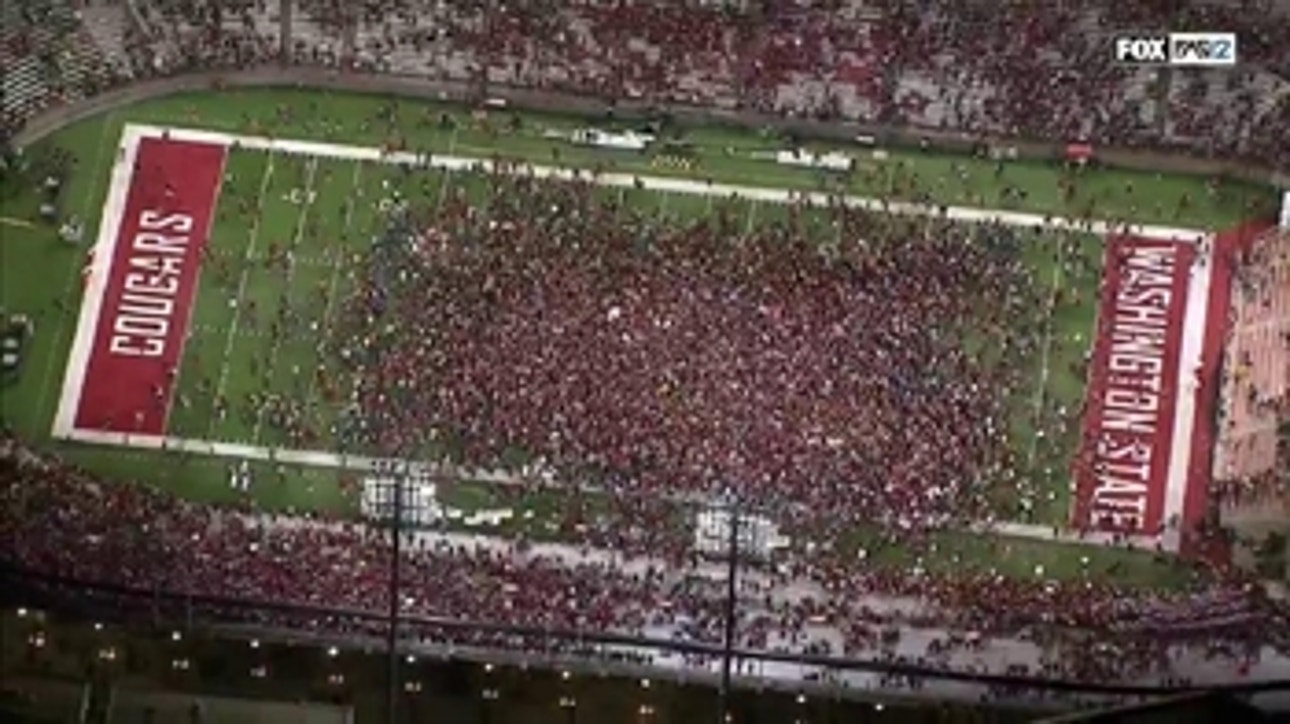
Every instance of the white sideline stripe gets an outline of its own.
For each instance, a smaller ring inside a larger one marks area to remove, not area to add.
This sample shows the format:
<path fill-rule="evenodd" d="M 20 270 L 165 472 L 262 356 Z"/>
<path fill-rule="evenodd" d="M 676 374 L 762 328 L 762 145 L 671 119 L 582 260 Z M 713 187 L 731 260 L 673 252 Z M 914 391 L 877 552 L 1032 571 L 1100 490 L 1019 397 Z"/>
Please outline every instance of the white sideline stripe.
<path fill-rule="evenodd" d="M 1211 238 L 1211 244 L 1197 246 L 1197 258 L 1188 271 L 1190 277 L 1179 360 L 1175 411 L 1163 515 L 1166 522 L 1175 515 L 1181 516 L 1184 511 L 1193 450 L 1192 439 L 1195 431 L 1196 413 L 1201 387 L 1197 381 L 1196 370 L 1201 366 L 1207 327 L 1213 269 L 1212 253 L 1215 246 Z M 1179 543 L 1177 533 L 1169 533 L 1166 542 L 1176 549 Z"/>
<path fill-rule="evenodd" d="M 513 485 L 521 482 L 520 478 L 493 470 L 464 468 L 448 465 L 420 463 L 401 459 L 340 454 L 335 452 L 278 449 L 246 444 L 81 429 L 73 431 L 69 439 L 87 443 L 195 454 L 241 460 L 249 460 L 362 472 L 387 471 L 394 469 L 425 472 L 433 475 L 500 485 Z M 1007 522 L 968 526 L 972 532 L 1010 537 L 1062 542 L 1090 546 L 1104 546 L 1114 542 L 1153 551 L 1158 543 L 1156 537 L 1143 535 L 1126 537 L 1096 531 L 1080 534 L 1064 531 L 1054 535 L 1050 525 L 1031 525 Z"/>
<path fill-rule="evenodd" d="M 491 171 L 495 165 L 488 159 L 432 154 L 426 156 L 405 152 L 384 153 L 379 148 L 233 134 L 207 130 L 131 124 L 127 128 L 137 129 L 142 135 L 159 136 L 167 132 L 173 139 L 227 145 L 238 144 L 241 148 L 351 160 L 363 160 L 382 163 L 417 163 L 423 160 L 431 167 L 453 170 L 480 168 Z M 598 185 L 631 188 L 639 182 L 646 190 L 710 196 L 736 196 L 751 200 L 784 203 L 797 199 L 808 199 L 812 204 L 823 205 L 836 197 L 826 193 L 704 182 L 686 179 L 618 173 L 593 174 L 589 171 L 528 164 L 522 168 L 537 178 L 576 179 L 590 180 Z M 951 220 L 971 222 L 996 222 L 1011 226 L 1052 228 L 1104 235 L 1113 232 L 1122 232 L 1150 238 L 1194 243 L 1207 235 L 1206 231 L 1175 227 L 1124 224 L 1101 221 L 1085 222 L 1067 218 L 997 209 L 985 209 L 947 206 L 946 214 Z M 876 198 L 848 195 L 841 198 L 847 205 L 872 211 L 921 216 L 940 215 L 939 207 L 905 202 L 884 202 Z"/>
<path fill-rule="evenodd" d="M 127 195 L 130 187 L 140 140 L 152 134 L 147 130 L 128 124 L 123 131 L 119 147 L 123 151 L 112 168 L 109 188 L 100 219 L 97 240 L 91 251 L 93 257 L 91 269 L 84 290 L 78 323 L 69 355 L 62 389 L 51 432 L 54 438 L 69 437 L 73 430 L 95 337 L 107 289 L 108 273 L 112 266 Z"/>
<path fill-rule="evenodd" d="M 143 449 L 202 454 L 210 456 L 358 471 L 388 470 L 395 468 L 418 470 L 448 477 L 498 484 L 514 483 L 520 478 L 496 471 L 420 462 L 394 458 L 381 458 L 332 452 L 276 448 L 246 444 L 152 435 L 85 429 L 73 429 L 66 437 L 70 440 L 87 443 Z"/>

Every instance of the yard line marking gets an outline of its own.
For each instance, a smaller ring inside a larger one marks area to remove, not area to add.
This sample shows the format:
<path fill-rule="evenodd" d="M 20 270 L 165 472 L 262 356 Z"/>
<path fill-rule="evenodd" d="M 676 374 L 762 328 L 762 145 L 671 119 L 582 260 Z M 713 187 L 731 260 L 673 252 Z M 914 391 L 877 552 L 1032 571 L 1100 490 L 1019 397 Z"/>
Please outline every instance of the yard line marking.
<path fill-rule="evenodd" d="M 219 171 L 204 234 L 203 253 L 210 249 L 213 230 L 218 218 L 218 206 L 228 166 L 230 148 L 225 147 L 221 158 Z M 174 406 L 182 391 L 181 382 L 182 369 L 184 362 L 184 354 L 177 359 L 173 369 L 175 373 L 169 383 L 163 429 L 168 430 Z M 194 283 L 194 289 L 192 299 L 185 322 L 181 339 L 185 346 L 192 328 L 200 298 L 201 272 L 203 265 L 199 256 L 199 271 Z"/>
<path fill-rule="evenodd" d="M 319 332 L 321 338 L 318 344 L 318 353 L 320 358 L 329 343 L 334 303 L 342 268 L 345 264 L 347 247 L 345 241 L 353 225 L 354 211 L 358 204 L 364 201 L 360 196 L 361 190 L 360 181 L 363 162 L 355 162 L 352 176 L 350 193 L 343 224 L 341 241 L 333 262 L 332 274 L 330 279 Z M 303 402 L 307 405 L 313 401 L 317 375 L 311 373 Z"/>
<path fill-rule="evenodd" d="M 442 209 L 446 196 L 453 168 L 444 168 L 441 178 L 441 184 L 440 191 L 436 206 L 436 210 Z M 450 152 L 455 147 L 457 132 L 455 125 L 452 134 L 450 137 L 449 146 Z"/>
<path fill-rule="evenodd" d="M 1090 221 L 1065 217 L 998 209 L 932 205 L 834 193 L 721 183 L 682 178 L 616 172 L 594 173 L 587 169 L 521 163 L 508 165 L 513 173 L 528 175 L 538 179 L 589 180 L 599 185 L 642 188 L 660 193 L 731 196 L 781 203 L 798 200 L 820 206 L 839 201 L 854 208 L 907 216 L 933 216 L 971 223 L 997 223 L 1010 226 L 1058 229 L 1100 235 L 1123 233 L 1146 238 L 1195 244 L 1210 233 L 1194 229 L 1111 221 Z M 330 158 L 359 159 L 391 164 L 425 165 L 443 169 L 497 171 L 497 165 L 489 158 L 432 154 L 427 158 L 412 152 L 387 152 L 379 148 L 236 134 L 198 129 L 131 124 L 145 134 L 159 135 L 167 131 L 174 138 L 212 143 L 238 143 L 242 148 L 274 150 L 284 153 Z M 455 135 L 449 145 L 450 151 L 456 147 Z"/>
<path fill-rule="evenodd" d="M 308 214 L 316 200 L 315 183 L 320 160 L 315 157 L 307 162 L 305 186 L 300 204 L 300 212 L 297 220 L 295 233 L 288 251 L 292 258 L 287 267 L 281 300 L 281 303 L 289 306 L 292 300 L 290 293 L 295 267 L 295 250 L 299 248 L 305 231 Z M 274 374 L 278 355 L 287 332 L 284 322 L 283 328 L 272 338 L 269 355 L 265 368 L 265 374 L 270 377 Z M 264 421 L 265 409 L 263 404 L 257 412 L 256 419 L 252 432 L 252 442 L 258 444 Z M 281 306 L 278 313 L 281 315 Z"/>
<path fill-rule="evenodd" d="M 27 229 L 34 229 L 38 228 L 36 224 L 28 220 L 4 216 L 0 216 L 0 224 Z"/>
<path fill-rule="evenodd" d="M 275 153 L 270 149 L 261 183 L 256 204 L 256 216 L 248 235 L 248 241 L 243 258 L 243 267 L 240 274 L 238 289 L 234 298 L 235 304 L 233 317 L 227 330 L 220 371 L 214 393 L 214 400 L 221 398 L 226 390 L 230 364 L 230 357 L 238 331 L 243 307 L 246 302 L 245 295 L 261 225 L 262 212 L 274 166 Z M 213 436 L 218 416 L 212 412 L 206 435 L 208 439 Z"/>
<path fill-rule="evenodd" d="M 141 133 L 127 125 L 116 148 L 120 154 L 107 179 L 106 198 L 92 249 L 94 266 L 84 287 L 78 321 L 65 369 L 64 383 L 58 406 L 54 412 L 51 435 L 60 438 L 74 427 L 74 415 L 79 406 L 81 387 L 86 371 L 105 291 L 107 267 L 110 263 L 126 195 L 132 178 L 133 165 Z M 90 218 L 97 182 L 102 172 L 115 112 L 109 112 L 105 119 L 96 154 L 91 178 L 82 205 L 81 219 Z M 37 415 L 44 408 L 57 364 L 46 365 L 39 389 L 36 406 Z M 84 268 L 75 264 L 69 267 L 61 298 L 68 300 L 72 299 L 76 274 Z M 55 343 L 64 337 L 71 309 L 59 315 L 54 337 Z"/>
<path fill-rule="evenodd" d="M 1027 465 L 1028 470 L 1032 475 L 1036 456 L 1044 406 L 1047 399 L 1047 386 L 1051 373 L 1051 357 L 1054 329 L 1054 317 L 1056 309 L 1056 301 L 1063 279 L 1063 265 L 1065 261 L 1065 253 L 1066 239 L 1062 238 L 1057 242 L 1057 258 L 1053 270 L 1046 308 L 1045 327 L 1041 351 L 1041 366 L 1038 385 L 1033 402 L 1033 418 L 1035 422 L 1035 434 L 1031 434 Z"/>

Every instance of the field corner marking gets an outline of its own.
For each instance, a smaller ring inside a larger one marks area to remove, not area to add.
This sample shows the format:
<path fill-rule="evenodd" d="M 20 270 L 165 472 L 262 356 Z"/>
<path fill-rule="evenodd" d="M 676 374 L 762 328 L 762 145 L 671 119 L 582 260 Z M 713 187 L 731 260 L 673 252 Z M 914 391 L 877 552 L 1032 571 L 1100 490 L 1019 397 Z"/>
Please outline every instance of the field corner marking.
<path fill-rule="evenodd" d="M 120 153 L 111 170 L 108 189 L 100 217 L 97 238 L 89 252 L 92 256 L 82 295 L 79 317 L 66 364 L 64 379 L 51 431 L 51 437 L 72 439 L 82 391 L 107 289 L 106 281 L 112 265 L 127 197 L 133 181 L 133 170 L 141 139 L 150 136 L 148 128 L 126 123 L 117 148 Z"/>

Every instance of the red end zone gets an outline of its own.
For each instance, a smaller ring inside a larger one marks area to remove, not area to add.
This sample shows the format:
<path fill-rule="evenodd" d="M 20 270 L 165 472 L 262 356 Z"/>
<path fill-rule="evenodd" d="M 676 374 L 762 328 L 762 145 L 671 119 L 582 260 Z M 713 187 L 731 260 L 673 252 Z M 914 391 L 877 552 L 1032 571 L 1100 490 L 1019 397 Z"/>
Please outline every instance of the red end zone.
<path fill-rule="evenodd" d="M 154 435 L 163 435 L 197 288 L 200 266 L 223 173 L 226 151 L 222 145 L 140 137 L 115 240 L 110 243 L 110 259 L 99 260 L 108 265 L 91 345 L 73 417 L 73 427 L 78 430 Z M 107 252 L 100 241 L 99 254 Z"/>
<path fill-rule="evenodd" d="M 1174 416 L 1178 395 L 1180 355 L 1191 270 L 1196 251 L 1193 245 L 1121 235 L 1108 238 L 1101 292 L 1098 328 L 1090 363 L 1089 384 L 1081 450 L 1075 465 L 1075 499 L 1072 522 L 1077 528 L 1151 536 L 1162 531 L 1174 434 Z"/>

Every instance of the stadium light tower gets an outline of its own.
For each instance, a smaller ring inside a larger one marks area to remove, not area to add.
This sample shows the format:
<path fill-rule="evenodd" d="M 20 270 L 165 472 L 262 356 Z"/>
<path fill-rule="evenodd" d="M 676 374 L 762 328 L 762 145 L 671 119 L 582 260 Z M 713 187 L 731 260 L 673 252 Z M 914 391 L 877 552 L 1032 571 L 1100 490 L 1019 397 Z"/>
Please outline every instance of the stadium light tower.
<path fill-rule="evenodd" d="M 403 505 L 404 487 L 408 479 L 408 459 L 400 454 L 393 464 L 394 491 L 392 513 L 389 519 L 389 528 L 391 536 L 391 570 L 389 582 L 389 609 L 387 627 L 388 685 L 387 713 L 391 724 L 401 721 L 399 714 L 401 698 L 399 675 L 398 626 L 400 613 L 401 584 L 400 575 L 401 542 L 403 530 Z"/>
<path fill-rule="evenodd" d="M 739 501 L 733 487 L 724 492 L 722 505 L 727 515 L 727 543 L 725 552 L 727 563 L 727 586 L 725 604 L 725 624 L 723 644 L 721 677 L 719 691 L 718 724 L 724 724 L 730 720 L 730 695 L 736 631 L 737 599 L 737 583 L 740 531 L 740 512 Z"/>

